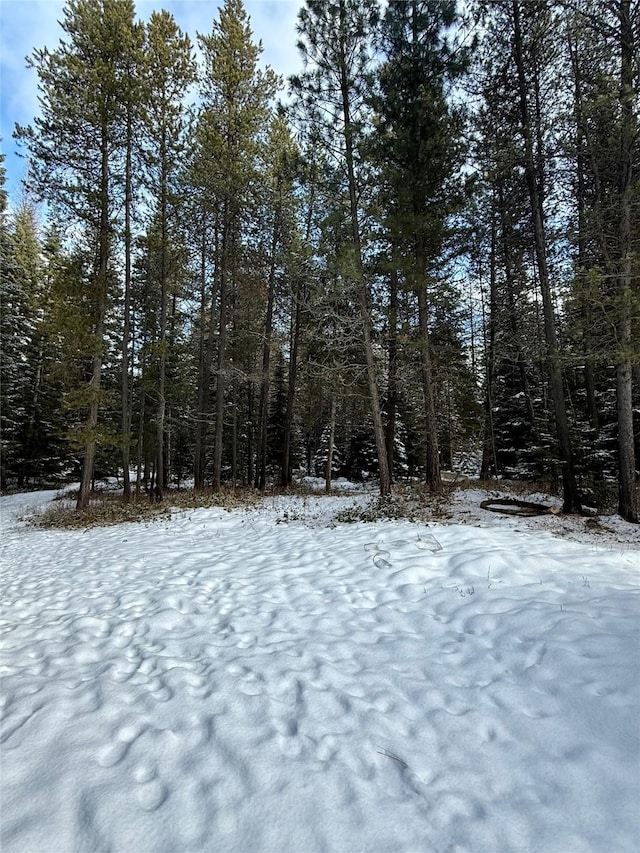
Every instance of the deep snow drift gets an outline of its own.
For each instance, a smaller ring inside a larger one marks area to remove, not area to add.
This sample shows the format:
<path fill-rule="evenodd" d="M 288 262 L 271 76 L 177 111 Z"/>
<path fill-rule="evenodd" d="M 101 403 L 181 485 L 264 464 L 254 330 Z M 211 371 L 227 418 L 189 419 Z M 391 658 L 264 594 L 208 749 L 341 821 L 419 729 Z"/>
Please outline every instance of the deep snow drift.
<path fill-rule="evenodd" d="M 51 500 L 52 492 L 2 498 L 2 853 L 188 853 L 194 851 L 397 853 L 527 853 L 635 853 L 640 847 L 640 590 L 640 552 L 608 541 L 577 543 L 486 513 L 486 527 L 398 522 L 336 524 L 327 520 L 354 498 L 274 498 L 249 511 L 204 509 L 175 514 L 171 521 L 79 531 L 28 530 L 17 518 L 31 506 Z"/>

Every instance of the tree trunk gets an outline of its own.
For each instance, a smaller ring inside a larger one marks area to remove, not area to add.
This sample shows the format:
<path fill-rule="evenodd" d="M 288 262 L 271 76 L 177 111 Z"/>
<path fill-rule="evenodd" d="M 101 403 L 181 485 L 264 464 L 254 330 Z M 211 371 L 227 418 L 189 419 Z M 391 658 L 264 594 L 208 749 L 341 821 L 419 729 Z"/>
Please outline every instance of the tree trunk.
<path fill-rule="evenodd" d="M 342 34 L 346 29 L 346 11 L 344 0 L 340 0 L 340 76 L 344 127 L 345 157 L 348 179 L 352 236 L 356 267 L 358 303 L 362 320 L 362 330 L 372 417 L 374 426 L 380 483 L 380 493 L 383 497 L 391 494 L 391 479 L 387 457 L 384 427 L 381 410 L 377 371 L 375 362 L 372 339 L 372 327 L 368 288 L 364 278 L 358 209 L 356 178 L 354 165 L 353 130 L 350 111 L 348 74 Z"/>
<path fill-rule="evenodd" d="M 131 246 L 132 242 L 131 225 L 132 190 L 132 151 L 133 143 L 132 120 L 132 105 L 129 101 L 127 108 L 125 180 L 125 195 L 124 204 L 125 222 L 124 235 L 125 267 L 123 321 L 121 384 L 122 408 L 121 428 L 122 432 L 123 500 L 128 503 L 131 498 L 130 467 L 131 423 L 131 406 L 129 380 L 129 359 L 131 296 Z"/>
<path fill-rule="evenodd" d="M 292 480 L 292 466 L 291 462 L 292 452 L 292 439 L 299 345 L 301 331 L 302 305 L 305 294 L 304 273 L 300 270 L 300 277 L 296 282 L 293 297 L 294 306 L 292 310 L 292 315 L 290 333 L 290 351 L 288 377 L 286 418 L 284 428 L 281 482 L 284 487 L 290 487 Z M 309 244 L 315 206 L 315 192 L 311 183 L 309 203 L 306 214 L 305 245 Z"/>
<path fill-rule="evenodd" d="M 98 421 L 104 339 L 104 325 L 107 303 L 109 247 L 110 242 L 109 225 L 109 164 L 108 160 L 109 144 L 107 128 L 103 126 L 101 142 L 100 215 L 95 277 L 96 299 L 95 314 L 94 345 L 89 386 L 89 410 L 85 425 L 85 445 L 81 481 L 76 506 L 77 510 L 85 509 L 88 505 L 93 481 L 96 450 L 96 429 Z"/>
<path fill-rule="evenodd" d="M 634 107 L 634 40 L 630 0 L 620 0 L 619 8 L 621 52 L 621 68 L 620 91 L 621 118 L 619 176 L 619 273 L 617 282 L 619 314 L 617 333 L 618 350 L 616 372 L 619 466 L 619 514 L 629 522 L 638 523 L 638 506 L 636 488 L 633 418 L 632 371 L 631 355 L 633 346 L 631 316 L 632 310 L 631 227 L 631 202 L 633 151 L 635 132 Z"/>
<path fill-rule="evenodd" d="M 226 344 L 227 304 L 230 228 L 228 210 L 228 202 L 225 201 L 225 208 L 223 214 L 223 224 L 221 254 L 220 292 L 218 349 L 216 389 L 216 410 L 214 448 L 214 468 L 213 487 L 215 491 L 220 491 L 222 483 L 222 468 L 224 425 L 224 417 L 226 380 Z"/>
<path fill-rule="evenodd" d="M 426 437 L 426 482 L 431 492 L 436 493 L 441 490 L 441 481 L 436 408 L 428 326 L 426 291 L 426 287 L 418 287 L 417 291 L 418 303 L 418 318 L 420 337 L 420 345 L 421 373 L 424 401 Z"/>
<path fill-rule="evenodd" d="M 327 457 L 325 471 L 325 492 L 330 494 L 332 486 L 332 467 L 334 450 L 336 415 L 336 398 L 334 393 L 331 397 L 330 418 L 330 426 L 328 442 Z"/>
<path fill-rule="evenodd" d="M 154 496 L 156 501 L 162 501 L 164 497 L 165 474 L 164 457 L 165 412 L 166 408 L 166 367 L 168 342 L 167 335 L 168 289 L 167 251 L 168 245 L 167 220 L 168 213 L 166 144 L 163 139 L 161 147 L 161 153 L 162 163 L 160 213 L 161 220 L 160 271 L 160 327 L 158 380 L 156 420 L 156 478 Z"/>
<path fill-rule="evenodd" d="M 247 474 L 247 481 L 250 486 L 253 482 L 254 478 L 253 452 L 254 454 L 253 443 L 253 436 L 254 432 L 253 423 L 254 397 L 254 387 L 253 383 L 250 379 L 247 383 Z"/>
<path fill-rule="evenodd" d="M 496 448 L 493 415 L 493 408 L 495 377 L 495 343 L 497 327 L 497 294 L 496 271 L 497 264 L 496 253 L 496 221 L 495 211 L 491 210 L 491 244 L 489 262 L 489 319 L 484 324 L 486 336 L 488 332 L 488 343 L 485 336 L 486 385 L 485 398 L 485 420 L 481 476 L 485 477 L 490 474 L 497 476 L 499 472 Z"/>
<path fill-rule="evenodd" d="M 136 485 L 135 490 L 136 500 L 140 497 L 143 474 L 144 435 L 145 401 L 146 396 L 144 390 L 141 391 L 140 412 L 138 430 L 138 440 L 136 471 Z M 141 383 L 144 388 L 144 377 L 145 369 L 143 363 L 142 372 Z"/>
<path fill-rule="evenodd" d="M 265 315 L 262 362 L 261 389 L 259 404 L 259 463 L 257 467 L 258 476 L 256 485 L 263 492 L 266 486 L 266 474 L 268 426 L 269 393 L 270 381 L 270 364 L 273 318 L 273 310 L 275 298 L 276 266 L 276 253 L 278 237 L 278 211 L 276 211 L 274 218 L 271 245 L 267 306 Z"/>
<path fill-rule="evenodd" d="M 209 372 L 206 366 L 209 347 L 205 348 L 205 334 L 207 287 L 207 216 L 203 208 L 201 226 L 200 265 L 200 299 L 199 322 L 197 404 L 194 449 L 194 485 L 197 490 L 204 488 L 205 468 L 206 404 Z"/>
<path fill-rule="evenodd" d="M 232 487 L 235 492 L 237 484 L 237 466 L 238 444 L 238 406 L 237 402 L 238 392 L 238 385 L 234 376 L 232 383 L 232 409 L 233 413 L 232 428 L 231 468 L 231 475 Z"/>
<path fill-rule="evenodd" d="M 387 463 L 391 480 L 393 481 L 395 432 L 396 428 L 397 390 L 398 335 L 397 330 L 398 296 L 398 271 L 394 265 L 390 275 L 388 326 L 388 368 L 387 391 L 387 416 L 385 438 L 387 457 Z"/>
<path fill-rule="evenodd" d="M 284 428 L 281 480 L 282 487 L 290 487 L 292 480 L 291 451 L 292 439 L 298 356 L 301 320 L 302 284 L 298 280 L 293 297 L 294 306 L 292 312 L 290 335 L 290 346 L 287 393 L 287 404 Z"/>
<path fill-rule="evenodd" d="M 512 255 L 513 228 L 507 217 L 502 181 L 498 182 L 498 200 L 500 211 L 500 219 L 505 278 L 505 293 L 507 302 L 508 318 L 512 339 L 516 349 L 516 361 L 521 389 L 524 395 L 527 417 L 531 430 L 534 426 L 535 418 L 532 399 L 527 372 L 527 366 L 523 351 L 522 340 L 514 290 L 514 281 L 515 273 Z M 494 307 L 497 311 L 497 301 Z"/>
<path fill-rule="evenodd" d="M 583 106 L 582 85 L 577 49 L 568 30 L 568 46 L 573 74 L 574 92 L 574 112 L 576 127 L 576 201 L 578 234 L 577 243 L 576 273 L 579 278 L 585 273 L 587 267 L 586 246 L 587 219 L 586 214 L 586 191 L 585 170 L 586 153 L 585 148 L 586 138 Z M 587 411 L 592 428 L 596 434 L 600 426 L 595 394 L 595 383 L 594 360 L 588 349 L 585 349 L 585 363 L 584 378 L 587 403 Z M 580 308 L 584 343 L 587 348 L 591 324 L 591 307 L 585 294 L 580 292 Z"/>

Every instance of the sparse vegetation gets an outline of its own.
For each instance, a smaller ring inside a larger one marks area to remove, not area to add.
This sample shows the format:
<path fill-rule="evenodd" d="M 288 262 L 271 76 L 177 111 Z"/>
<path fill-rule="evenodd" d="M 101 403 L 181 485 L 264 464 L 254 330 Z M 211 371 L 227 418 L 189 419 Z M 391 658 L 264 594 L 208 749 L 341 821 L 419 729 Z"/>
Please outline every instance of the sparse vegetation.
<path fill-rule="evenodd" d="M 335 522 L 342 523 L 373 522 L 381 520 L 391 520 L 404 519 L 414 522 L 421 522 L 429 519 L 450 517 L 450 494 L 439 494 L 431 496 L 425 486 L 420 485 L 403 489 L 398 489 L 395 495 L 387 497 L 380 497 L 363 507 L 354 502 L 353 506 L 341 510 L 335 517 Z"/>
<path fill-rule="evenodd" d="M 35 526 L 47 529 L 73 529 L 115 525 L 130 522 L 152 522 L 170 518 L 172 509 L 186 510 L 207 507 L 219 507 L 229 510 L 253 506 L 264 497 L 254 490 L 224 490 L 217 492 L 202 490 L 185 489 L 166 492 L 166 502 L 160 503 L 150 501 L 146 495 L 140 499 L 125 502 L 120 495 L 107 492 L 93 492 L 88 505 L 84 510 L 79 511 L 75 509 L 74 493 L 68 491 L 60 494 L 57 499 L 41 513 L 28 519 Z"/>

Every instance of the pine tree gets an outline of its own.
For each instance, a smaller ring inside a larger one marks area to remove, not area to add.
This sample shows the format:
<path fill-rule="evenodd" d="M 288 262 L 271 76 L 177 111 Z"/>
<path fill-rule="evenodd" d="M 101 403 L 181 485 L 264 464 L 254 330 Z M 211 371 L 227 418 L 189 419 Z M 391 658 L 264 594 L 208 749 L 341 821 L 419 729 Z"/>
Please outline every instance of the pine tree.
<path fill-rule="evenodd" d="M 619 513 L 625 520 L 636 523 L 640 520 L 636 484 L 636 463 L 634 443 L 632 369 L 633 356 L 639 357 L 638 339 L 633 337 L 633 316 L 638 314 L 638 298 L 634 307 L 633 291 L 639 289 L 633 281 L 633 267 L 634 243 L 632 233 L 632 208 L 640 197 L 640 182 L 633 172 L 634 156 L 638 153 L 637 86 L 637 54 L 639 42 L 635 35 L 630 0 L 620 0 L 618 8 L 621 64 L 620 69 L 620 96 L 618 183 L 617 190 L 618 203 L 617 256 L 617 339 L 616 378 L 618 429 L 619 477 Z"/>
<path fill-rule="evenodd" d="M 405 287 L 417 295 L 421 368 L 427 442 L 426 481 L 434 492 L 440 488 L 440 465 L 433 347 L 430 342 L 427 293 L 429 282 L 435 280 L 442 257 L 450 216 L 460 204 L 460 191 L 455 185 L 456 175 L 462 163 L 462 116 L 448 103 L 447 94 L 453 83 L 465 71 L 469 51 L 455 48 L 448 36 L 456 20 L 456 3 L 451 1 L 397 0 L 388 7 L 382 22 L 380 37 L 384 60 L 377 74 L 379 90 L 374 102 L 377 112 L 375 145 L 390 198 L 385 212 L 385 225 L 389 235 L 393 266 L 401 269 Z"/>
<path fill-rule="evenodd" d="M 533 234 L 533 243 L 542 298 L 548 374 L 550 390 L 553 405 L 559 454 L 562 465 L 563 497 L 563 508 L 566 513 L 580 510 L 580 504 L 569 427 L 555 312 L 552 296 L 549 270 L 544 201 L 544 154 L 541 148 L 541 135 L 538 115 L 531 107 L 531 86 L 536 98 L 539 87 L 538 72 L 539 59 L 536 55 L 537 44 L 533 39 L 530 44 L 531 60 L 529 73 L 525 64 L 525 50 L 521 18 L 522 10 L 519 0 L 512 0 L 512 18 L 515 67 L 520 108 L 521 130 L 523 145 L 523 162 L 530 203 Z"/>
<path fill-rule="evenodd" d="M 279 85 L 279 79 L 269 67 L 263 71 L 257 67 L 262 46 L 253 42 L 249 20 L 241 0 L 225 0 L 210 35 L 197 35 L 204 58 L 204 69 L 200 84 L 202 104 L 197 126 L 199 181 L 215 205 L 217 253 L 214 261 L 218 292 L 214 458 L 213 486 L 217 489 L 221 488 L 228 363 L 227 343 L 229 301 L 235 286 L 234 273 L 238 266 L 242 220 L 251 204 L 251 188 L 256 176 L 257 157 L 262 142 L 261 135 L 268 122 L 271 108 L 270 103 Z M 200 398 L 203 402 L 207 396 L 208 369 L 201 377 L 202 389 Z"/>
<path fill-rule="evenodd" d="M 378 6 L 375 0 L 308 0 L 299 15 L 300 48 L 305 64 L 305 72 L 292 81 L 294 89 L 326 146 L 338 154 L 338 160 L 345 173 L 345 187 L 348 199 L 351 260 L 350 276 L 355 290 L 360 315 L 362 340 L 368 383 L 369 395 L 376 445 L 381 496 L 388 496 L 391 491 L 391 478 L 388 462 L 381 403 L 380 384 L 374 351 L 370 285 L 365 275 L 362 240 L 361 209 L 362 174 L 359 148 L 362 142 L 364 107 L 363 95 L 371 56 L 371 37 L 378 18 Z"/>
<path fill-rule="evenodd" d="M 37 194 L 51 203 L 65 222 L 70 220 L 82 228 L 92 262 L 83 297 L 91 306 L 90 320 L 91 332 L 87 356 L 90 366 L 84 396 L 87 413 L 82 431 L 83 467 L 77 505 L 80 510 L 88 504 L 92 481 L 98 431 L 106 315 L 110 296 L 110 266 L 114 246 L 112 220 L 116 199 L 113 170 L 113 161 L 122 144 L 122 90 L 121 45 L 133 23 L 133 0 L 69 0 L 63 14 L 62 27 L 66 37 L 52 53 L 46 48 L 35 51 L 30 64 L 38 73 L 42 115 L 34 119 L 33 127 L 17 128 L 17 136 L 28 146 L 32 159 L 32 186 Z"/>
<path fill-rule="evenodd" d="M 485 431 L 481 472 L 507 475 L 514 478 L 548 475 L 549 471 L 535 470 L 540 453 L 532 448 L 542 447 L 542 434 L 548 432 L 546 399 L 537 351 L 537 341 L 543 338 L 538 322 L 534 272 L 530 260 L 530 206 L 521 164 L 522 148 L 519 135 L 520 113 L 514 90 L 508 51 L 509 36 L 508 21 L 497 15 L 489 21 L 487 41 L 479 56 L 473 83 L 482 96 L 482 103 L 475 117 L 475 143 L 473 154 L 480 177 L 469 216 L 474 277 L 479 290 L 484 327 L 485 383 Z"/>
<path fill-rule="evenodd" d="M 15 259 L 14 243 L 9 220 L 5 182 L 4 155 L 0 155 L 0 488 L 5 489 L 17 475 L 17 458 L 19 454 L 20 402 L 22 395 L 20 363 L 21 359 L 21 349 L 28 337 L 29 331 L 26 295 L 20 281 L 20 271 Z"/>
<path fill-rule="evenodd" d="M 131 499 L 130 465 L 132 404 L 130 368 L 132 280 L 133 222 L 136 200 L 141 190 L 141 181 L 136 179 L 136 167 L 141 161 L 141 147 L 139 141 L 141 135 L 142 115 L 141 105 L 144 95 L 142 68 L 142 50 L 145 34 L 144 25 L 136 24 L 126 31 L 126 39 L 121 46 L 123 54 L 123 101 L 125 113 L 124 164 L 124 227 L 122 237 L 124 248 L 123 322 L 121 350 L 121 427 L 123 482 L 123 499 L 127 501 Z"/>
<path fill-rule="evenodd" d="M 640 337 L 637 333 L 640 305 L 633 282 L 637 267 L 637 230 L 633 226 L 633 209 L 638 203 L 640 185 L 632 165 L 638 153 L 637 128 L 637 63 L 637 42 L 633 3 L 619 2 L 604 4 L 583 0 L 572 7 L 566 21 L 566 46 L 573 87 L 573 147 L 567 152 L 575 163 L 575 251 L 571 333 L 585 353 L 584 379 L 587 408 L 592 427 L 590 441 L 600 438 L 599 458 L 612 475 L 616 465 L 618 476 L 618 511 L 628 520 L 637 520 L 636 463 L 637 446 L 633 421 L 634 400 L 633 369 L 640 361 Z M 617 434 L 617 452 L 608 437 Z M 615 376 L 607 369 L 614 364 Z"/>
<path fill-rule="evenodd" d="M 146 132 L 147 187 L 153 199 L 155 219 L 150 246 L 157 255 L 157 262 L 154 266 L 159 300 L 158 334 L 156 344 L 158 367 L 156 397 L 156 461 L 155 500 L 162 500 L 166 480 L 165 463 L 165 450 L 166 377 L 168 350 L 168 318 L 170 294 L 170 278 L 176 274 L 175 255 L 172 251 L 172 234 L 175 230 L 178 206 L 178 188 L 176 184 L 181 154 L 184 150 L 184 135 L 186 124 L 184 100 L 188 87 L 195 79 L 195 67 L 189 37 L 182 33 L 171 15 L 164 11 L 152 14 L 147 27 L 144 64 L 145 88 L 144 124 Z"/>
<path fill-rule="evenodd" d="M 266 197 L 265 212 L 271 228 L 267 266 L 267 302 L 265 312 L 258 422 L 259 434 L 257 476 L 257 487 L 265 489 L 268 451 L 268 433 L 269 393 L 271 378 L 271 354 L 274 320 L 274 313 L 277 308 L 276 301 L 283 288 L 281 279 L 287 264 L 287 253 L 295 227 L 295 212 L 293 178 L 297 157 L 297 151 L 293 143 L 287 122 L 282 115 L 277 115 L 272 122 L 265 152 L 266 166 L 265 183 Z"/>
<path fill-rule="evenodd" d="M 19 357 L 14 363 L 8 379 L 15 389 L 18 385 L 20 390 L 13 402 L 13 414 L 17 419 L 17 452 L 14 462 L 17 466 L 17 483 L 20 488 L 36 475 L 37 457 L 46 451 L 38 428 L 43 379 L 44 345 L 41 320 L 44 307 L 42 280 L 45 275 L 35 210 L 24 197 L 13 217 L 12 240 L 12 267 L 18 296 L 13 305 L 13 333 L 15 337 L 13 346 L 17 348 Z"/>
<path fill-rule="evenodd" d="M 313 135 L 299 133 L 299 155 L 297 164 L 295 185 L 300 202 L 298 213 L 299 222 L 294 227 L 286 260 L 285 278 L 289 283 L 289 319 L 287 400 L 283 440 L 281 470 L 281 485 L 288 487 L 292 482 L 292 467 L 296 456 L 295 441 L 299 424 L 296 412 L 298 386 L 299 362 L 307 327 L 306 301 L 311 289 L 311 281 L 314 270 L 312 254 L 311 237 L 319 215 L 318 207 L 317 176 L 320 170 L 321 159 L 314 144 Z"/>

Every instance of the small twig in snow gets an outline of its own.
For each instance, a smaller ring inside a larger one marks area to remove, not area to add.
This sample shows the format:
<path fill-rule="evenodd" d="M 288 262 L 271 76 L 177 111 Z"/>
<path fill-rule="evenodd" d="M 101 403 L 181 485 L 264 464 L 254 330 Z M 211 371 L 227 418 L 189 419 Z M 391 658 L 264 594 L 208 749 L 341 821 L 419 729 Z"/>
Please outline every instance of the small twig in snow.
<path fill-rule="evenodd" d="M 395 754 L 384 750 L 377 750 L 377 753 L 383 755 L 392 759 L 398 762 L 403 768 L 408 769 L 408 764 L 404 760 Z"/>

